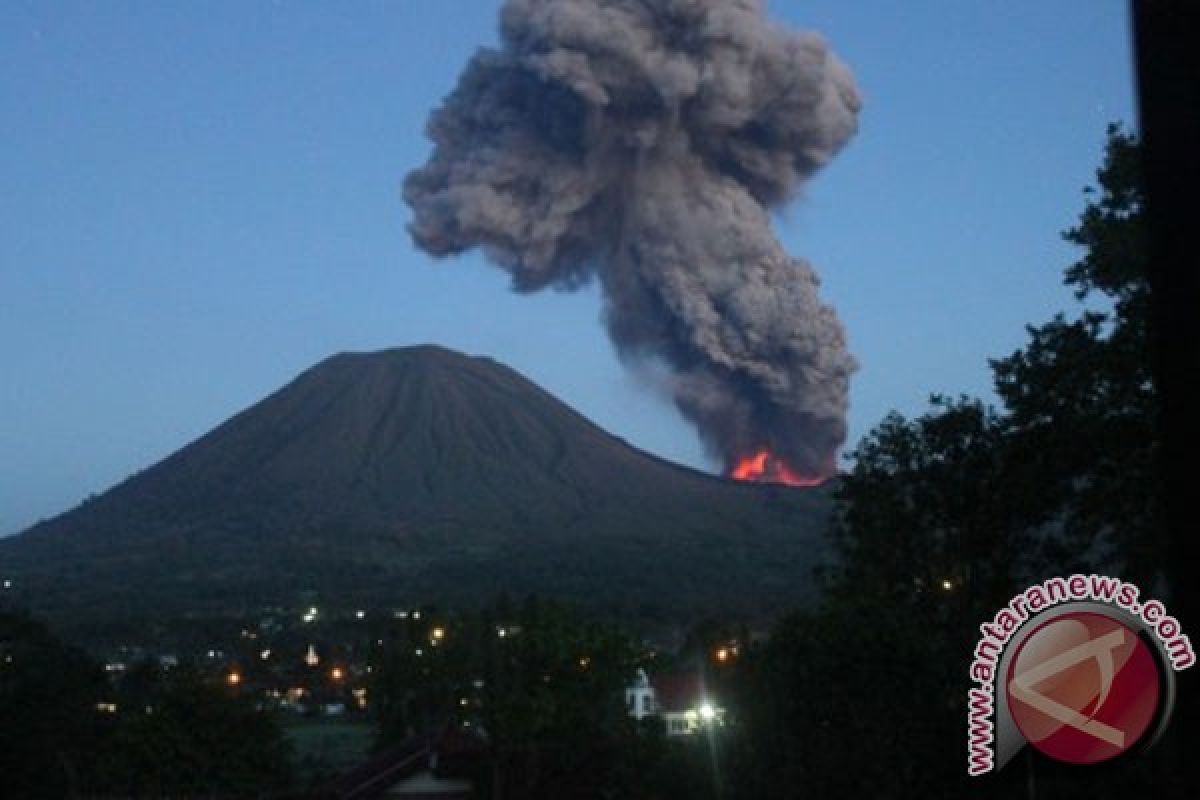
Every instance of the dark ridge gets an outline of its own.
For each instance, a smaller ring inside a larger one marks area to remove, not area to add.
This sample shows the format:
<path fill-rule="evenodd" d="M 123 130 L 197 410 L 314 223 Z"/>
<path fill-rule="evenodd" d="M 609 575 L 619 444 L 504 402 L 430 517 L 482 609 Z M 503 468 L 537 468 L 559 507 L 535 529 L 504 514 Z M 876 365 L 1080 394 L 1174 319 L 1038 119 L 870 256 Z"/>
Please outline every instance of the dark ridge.
<path fill-rule="evenodd" d="M 812 600 L 811 569 L 823 554 L 830 492 L 734 483 L 645 454 L 598 427 L 516 372 L 487 358 L 469 357 L 440 347 L 425 345 L 370 353 L 342 353 L 325 359 L 285 386 L 161 461 L 75 508 L 0 542 L 0 574 L 14 581 L 14 595 L 43 614 L 117 617 L 146 613 L 224 613 L 266 605 L 287 605 L 315 592 L 327 604 L 382 605 L 421 602 L 472 604 L 504 591 L 517 596 L 530 592 L 566 597 L 588 606 L 663 620 L 684 619 L 717 612 L 759 615 Z"/>

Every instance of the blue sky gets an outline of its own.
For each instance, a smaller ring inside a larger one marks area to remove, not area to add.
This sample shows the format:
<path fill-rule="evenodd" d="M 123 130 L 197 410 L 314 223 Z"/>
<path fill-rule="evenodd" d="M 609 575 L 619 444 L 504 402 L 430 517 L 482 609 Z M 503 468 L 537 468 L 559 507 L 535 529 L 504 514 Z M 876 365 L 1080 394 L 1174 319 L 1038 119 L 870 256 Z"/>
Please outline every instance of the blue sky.
<path fill-rule="evenodd" d="M 511 364 L 609 430 L 654 453 L 709 469 L 692 429 L 620 368 L 600 325 L 596 291 L 518 297 L 478 255 L 436 264 L 410 245 L 399 182 L 429 151 L 422 124 L 475 48 L 494 41 L 497 3 L 490 0 L 359 2 L 9 2 L 0 4 L 0 436 L 0 533 L 13 532 L 71 506 L 174 451 L 333 352 L 434 342 Z M 1007 354 L 1024 342 L 1023 326 L 1075 305 L 1060 273 L 1076 256 L 1057 234 L 1073 223 L 1100 157 L 1106 122 L 1135 120 L 1127 10 L 1124 2 L 776 2 L 769 13 L 789 25 L 820 31 L 856 74 L 865 102 L 859 136 L 778 220 L 778 234 L 792 253 L 811 260 L 823 277 L 823 296 L 838 307 L 861 367 L 852 388 L 851 446 L 890 409 L 919 414 L 930 391 L 991 396 L 987 357 Z"/>

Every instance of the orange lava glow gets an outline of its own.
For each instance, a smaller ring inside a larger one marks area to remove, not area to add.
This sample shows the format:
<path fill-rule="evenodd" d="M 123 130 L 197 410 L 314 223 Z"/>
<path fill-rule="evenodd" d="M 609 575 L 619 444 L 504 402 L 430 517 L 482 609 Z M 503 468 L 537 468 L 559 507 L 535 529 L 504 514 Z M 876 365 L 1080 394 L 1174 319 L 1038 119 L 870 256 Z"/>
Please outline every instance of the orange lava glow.
<path fill-rule="evenodd" d="M 798 487 L 814 487 L 825 483 L 825 478 L 804 476 L 791 469 L 780 459 L 774 456 L 765 448 L 740 460 L 729 473 L 734 480 L 774 483 Z"/>

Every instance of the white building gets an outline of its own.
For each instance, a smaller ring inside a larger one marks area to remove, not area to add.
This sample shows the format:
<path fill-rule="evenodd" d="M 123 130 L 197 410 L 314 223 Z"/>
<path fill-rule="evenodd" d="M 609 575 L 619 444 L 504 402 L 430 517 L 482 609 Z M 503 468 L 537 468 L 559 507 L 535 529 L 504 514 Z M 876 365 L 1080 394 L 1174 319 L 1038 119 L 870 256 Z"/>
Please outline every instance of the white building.
<path fill-rule="evenodd" d="M 625 690 L 627 714 L 639 720 L 652 716 L 658 716 L 662 718 L 667 736 L 693 735 L 705 729 L 723 725 L 725 712 L 709 694 L 700 675 L 695 673 L 668 673 L 649 678 L 644 670 L 639 669 L 633 684 Z"/>
<path fill-rule="evenodd" d="M 645 671 L 639 668 L 632 686 L 626 688 L 625 693 L 626 706 L 628 713 L 636 719 L 641 720 L 656 713 L 655 698 L 654 690 Z"/>

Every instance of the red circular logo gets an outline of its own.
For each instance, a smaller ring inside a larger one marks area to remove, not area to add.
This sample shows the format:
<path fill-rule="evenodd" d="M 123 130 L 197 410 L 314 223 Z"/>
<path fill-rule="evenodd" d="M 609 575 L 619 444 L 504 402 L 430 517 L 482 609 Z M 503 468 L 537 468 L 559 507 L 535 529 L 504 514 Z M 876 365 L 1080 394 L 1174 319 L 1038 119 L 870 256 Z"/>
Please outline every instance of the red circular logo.
<path fill-rule="evenodd" d="M 1009 667 L 1006 686 L 1011 716 L 1026 740 L 1043 754 L 1060 761 L 1079 764 L 1091 764 L 1114 758 L 1138 744 L 1156 719 L 1160 701 L 1160 668 L 1154 653 L 1136 633 L 1120 621 L 1100 613 L 1076 612 L 1062 615 L 1039 626 L 1022 642 Z"/>

